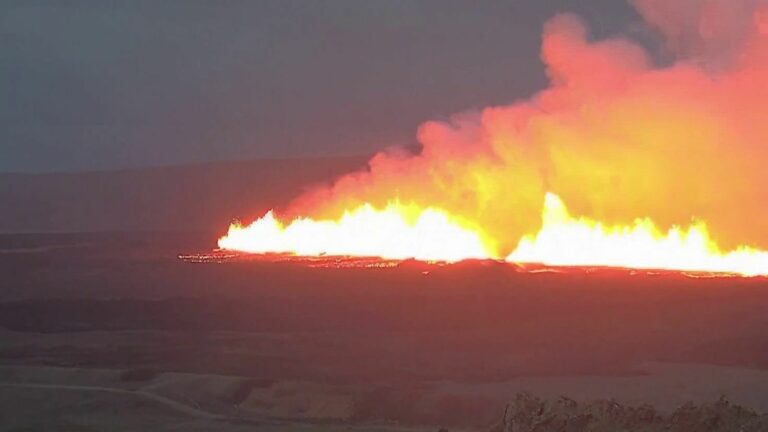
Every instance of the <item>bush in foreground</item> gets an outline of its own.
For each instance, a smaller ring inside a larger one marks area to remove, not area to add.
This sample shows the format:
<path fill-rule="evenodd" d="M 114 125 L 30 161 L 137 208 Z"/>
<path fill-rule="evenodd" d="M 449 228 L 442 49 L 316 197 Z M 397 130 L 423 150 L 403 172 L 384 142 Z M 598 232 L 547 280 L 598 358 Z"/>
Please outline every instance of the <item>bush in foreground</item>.
<path fill-rule="evenodd" d="M 650 406 L 626 406 L 614 401 L 598 401 L 587 403 L 582 403 L 563 397 L 555 401 L 547 401 L 523 392 L 507 405 L 502 420 L 492 428 L 492 432 L 670 432 L 759 432 L 768 430 L 768 417 L 731 403 L 723 398 L 713 403 L 699 406 L 687 404 L 668 414 L 660 413 Z"/>

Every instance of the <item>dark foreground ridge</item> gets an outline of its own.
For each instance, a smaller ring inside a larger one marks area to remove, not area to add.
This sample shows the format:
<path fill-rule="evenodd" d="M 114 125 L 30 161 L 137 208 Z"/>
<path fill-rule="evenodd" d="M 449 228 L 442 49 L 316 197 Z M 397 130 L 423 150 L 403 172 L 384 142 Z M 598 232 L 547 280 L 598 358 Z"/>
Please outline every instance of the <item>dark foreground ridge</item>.
<path fill-rule="evenodd" d="M 565 397 L 552 401 L 544 400 L 526 393 L 521 393 L 506 407 L 503 419 L 490 430 L 494 432 L 645 432 L 665 431 L 670 432 L 760 432 L 768 430 L 768 416 L 731 403 L 725 397 L 713 403 L 696 406 L 690 403 L 684 405 L 669 413 L 662 413 L 649 405 L 629 406 L 610 400 L 581 403 Z"/>

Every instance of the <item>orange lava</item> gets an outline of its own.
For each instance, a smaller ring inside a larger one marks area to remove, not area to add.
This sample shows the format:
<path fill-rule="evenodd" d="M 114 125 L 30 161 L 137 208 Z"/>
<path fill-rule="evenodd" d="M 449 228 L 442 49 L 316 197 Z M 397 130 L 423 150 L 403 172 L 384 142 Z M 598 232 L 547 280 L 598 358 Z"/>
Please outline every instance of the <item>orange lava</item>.
<path fill-rule="evenodd" d="M 393 203 L 381 210 L 367 204 L 347 213 L 337 220 L 316 220 L 302 217 L 284 225 L 270 212 L 248 226 L 233 224 L 226 235 L 219 239 L 220 249 L 253 253 L 271 253 L 310 257 L 328 256 L 377 257 L 388 260 L 416 259 L 426 261 L 454 262 L 467 259 L 497 259 L 501 258 L 482 240 L 487 237 L 481 228 L 467 226 L 443 210 L 431 208 L 423 209 Z M 506 261 L 517 263 L 534 263 L 552 266 L 595 266 L 725 273 L 747 276 L 768 275 L 768 252 L 742 246 L 730 251 L 722 251 L 710 236 L 704 222 L 695 222 L 686 228 L 674 227 L 666 232 L 661 232 L 649 218 L 638 219 L 630 226 L 607 226 L 591 219 L 572 217 L 560 198 L 550 193 L 546 197 L 542 213 L 542 228 L 536 233 L 523 236 L 515 250 L 506 257 Z"/>

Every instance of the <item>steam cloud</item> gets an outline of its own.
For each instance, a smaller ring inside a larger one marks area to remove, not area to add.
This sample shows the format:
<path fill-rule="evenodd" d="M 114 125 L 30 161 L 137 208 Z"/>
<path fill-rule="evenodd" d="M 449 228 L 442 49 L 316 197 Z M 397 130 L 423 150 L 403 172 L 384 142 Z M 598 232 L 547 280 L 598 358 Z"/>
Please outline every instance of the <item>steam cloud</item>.
<path fill-rule="evenodd" d="M 665 47 L 676 59 L 672 65 L 657 66 L 639 44 L 622 37 L 593 41 L 583 20 L 567 13 L 553 17 L 544 27 L 541 52 L 551 86 L 526 100 L 454 116 L 449 122 L 426 122 L 418 129 L 419 153 L 391 150 L 374 156 L 367 170 L 342 176 L 332 186 L 316 189 L 296 199 L 286 213 L 331 218 L 366 201 L 381 207 L 391 200 L 441 207 L 482 228 L 501 257 L 515 248 L 521 235 L 538 231 L 545 192 L 560 195 L 573 213 L 610 223 L 629 224 L 637 217 L 650 217 L 662 228 L 690 224 L 692 217 L 706 221 L 714 238 L 725 248 L 740 244 L 768 247 L 768 82 L 768 2 L 745 0 L 635 0 L 634 5 L 648 24 L 664 37 Z"/>

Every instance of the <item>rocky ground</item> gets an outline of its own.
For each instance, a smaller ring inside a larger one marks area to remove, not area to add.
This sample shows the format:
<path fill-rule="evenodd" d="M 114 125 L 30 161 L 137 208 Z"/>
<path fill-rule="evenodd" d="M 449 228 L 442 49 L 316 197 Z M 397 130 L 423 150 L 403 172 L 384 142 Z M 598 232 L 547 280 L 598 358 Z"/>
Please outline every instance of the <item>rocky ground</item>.
<path fill-rule="evenodd" d="M 768 284 L 761 278 L 708 278 L 603 269 L 534 272 L 494 262 L 468 262 L 446 266 L 409 262 L 387 267 L 319 267 L 300 262 L 185 262 L 178 255 L 209 250 L 215 245 L 215 234 L 123 233 L 0 236 L 0 420 L 0 431 L 103 431 L 380 430 L 485 430 L 501 420 L 505 405 L 511 400 L 503 428 L 519 431 L 691 431 L 762 430 L 765 420 L 756 414 L 768 412 L 768 316 Z M 733 403 L 716 402 L 723 394 Z"/>
<path fill-rule="evenodd" d="M 523 392 L 507 405 L 501 421 L 490 430 L 494 432 L 663 432 L 760 432 L 768 430 L 768 415 L 760 414 L 738 405 L 733 404 L 724 398 L 708 404 L 696 405 L 689 403 L 667 413 L 659 411 L 651 405 L 630 406 L 619 403 L 614 400 L 608 400 L 583 403 L 564 397 L 554 400 L 545 400 Z"/>

